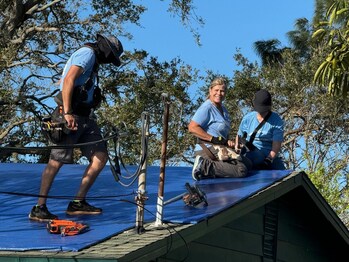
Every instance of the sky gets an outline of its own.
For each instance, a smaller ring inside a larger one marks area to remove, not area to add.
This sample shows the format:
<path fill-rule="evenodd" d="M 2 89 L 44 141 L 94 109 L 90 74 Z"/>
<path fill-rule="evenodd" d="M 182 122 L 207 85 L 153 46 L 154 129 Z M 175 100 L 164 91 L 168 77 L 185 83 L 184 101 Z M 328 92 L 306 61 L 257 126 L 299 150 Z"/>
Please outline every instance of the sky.
<path fill-rule="evenodd" d="M 149 54 L 158 58 L 160 62 L 179 57 L 184 62 L 202 71 L 211 70 L 215 73 L 222 74 L 232 77 L 234 72 L 238 68 L 233 58 L 237 49 L 252 62 L 259 60 L 253 49 L 253 43 L 262 40 L 279 39 L 283 47 L 289 44 L 286 37 L 287 32 L 293 30 L 296 19 L 301 18 L 307 18 L 310 22 L 313 16 L 315 0 L 249 0 L 245 1 L 229 0 L 193 0 L 196 7 L 195 13 L 206 21 L 202 28 L 194 24 L 201 36 L 201 46 L 197 45 L 191 32 L 180 23 L 179 19 L 171 16 L 166 11 L 169 1 L 150 0 L 138 0 L 148 8 L 140 20 L 142 27 L 132 27 L 128 28 L 134 36 L 133 40 L 122 40 L 124 49 L 145 49 Z"/>

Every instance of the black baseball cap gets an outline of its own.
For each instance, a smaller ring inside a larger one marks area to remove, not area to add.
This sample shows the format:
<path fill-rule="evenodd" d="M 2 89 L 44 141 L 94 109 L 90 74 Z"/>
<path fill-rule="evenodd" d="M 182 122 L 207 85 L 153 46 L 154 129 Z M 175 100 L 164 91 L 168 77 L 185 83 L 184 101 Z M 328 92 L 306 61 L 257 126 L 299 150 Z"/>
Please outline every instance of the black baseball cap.
<path fill-rule="evenodd" d="M 112 63 L 117 66 L 120 66 L 121 64 L 120 57 L 123 52 L 123 47 L 120 41 L 115 37 L 114 36 L 106 37 L 100 34 L 97 34 L 97 42 L 99 38 L 100 39 L 106 40 L 105 41 L 112 52 L 115 59 Z"/>
<path fill-rule="evenodd" d="M 263 89 L 262 89 L 257 92 L 256 91 L 255 97 L 253 102 L 254 108 L 254 110 L 260 113 L 266 112 L 271 110 L 272 100 L 271 95 L 267 90 Z"/>

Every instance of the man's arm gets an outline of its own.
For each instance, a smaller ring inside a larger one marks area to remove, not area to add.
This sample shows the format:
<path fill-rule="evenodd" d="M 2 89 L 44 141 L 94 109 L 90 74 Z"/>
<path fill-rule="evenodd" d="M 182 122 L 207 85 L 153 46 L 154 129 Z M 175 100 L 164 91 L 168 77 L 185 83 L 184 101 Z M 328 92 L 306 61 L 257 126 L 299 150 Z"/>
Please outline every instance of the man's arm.
<path fill-rule="evenodd" d="M 272 149 L 269 154 L 268 157 L 269 158 L 274 159 L 276 157 L 279 152 L 281 148 L 282 142 L 280 141 L 273 141 L 272 145 Z"/>
<path fill-rule="evenodd" d="M 67 127 L 76 130 L 77 126 L 74 118 L 72 114 L 72 99 L 74 87 L 74 84 L 77 78 L 83 73 L 83 69 L 82 68 L 78 66 L 72 65 L 66 75 L 64 79 L 62 90 L 62 96 L 64 113 L 64 117 L 67 122 Z"/>

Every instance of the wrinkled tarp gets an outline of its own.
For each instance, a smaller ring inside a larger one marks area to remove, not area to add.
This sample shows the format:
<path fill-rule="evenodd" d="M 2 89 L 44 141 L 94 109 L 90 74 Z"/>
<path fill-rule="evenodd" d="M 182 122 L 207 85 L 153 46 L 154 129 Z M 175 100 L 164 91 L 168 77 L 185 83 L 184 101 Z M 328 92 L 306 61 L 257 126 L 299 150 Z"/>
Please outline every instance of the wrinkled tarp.
<path fill-rule="evenodd" d="M 121 232 L 135 227 L 136 210 L 135 197 L 138 186 L 137 179 L 133 185 L 126 187 L 116 182 L 110 171 L 110 167 L 106 166 L 91 189 L 87 199 L 90 204 L 103 208 L 103 213 L 99 215 L 86 216 L 76 216 L 72 217 L 65 214 L 68 203 L 72 199 L 80 184 L 82 174 L 86 166 L 80 165 L 64 165 L 57 176 L 50 192 L 50 197 L 47 202 L 49 210 L 61 218 L 80 222 L 90 225 L 90 230 L 80 235 L 63 237 L 59 235 L 51 234 L 46 230 L 46 223 L 33 222 L 28 219 L 28 215 L 32 207 L 36 203 L 39 190 L 41 175 L 45 165 L 41 164 L 20 164 L 0 163 L 0 199 L 1 203 L 0 250 L 22 251 L 26 250 L 69 251 L 77 251 L 102 241 Z M 247 178 L 213 179 L 196 182 L 191 178 L 191 167 L 165 167 L 164 202 L 186 192 L 185 183 L 198 184 L 200 188 L 206 195 L 208 203 L 208 207 L 194 208 L 186 206 L 181 199 L 167 204 L 164 208 L 163 222 L 184 223 L 197 223 L 226 209 L 279 180 L 291 173 L 291 170 L 279 171 L 261 171 L 253 173 Z M 147 168 L 146 177 L 146 195 L 148 199 L 145 203 L 144 222 L 150 222 L 155 221 L 156 207 L 160 171 L 160 167 L 152 166 Z M 127 167 L 131 174 L 136 171 L 136 167 Z M 121 179 L 125 184 L 130 181 Z M 122 170 L 123 175 L 128 174 Z"/>

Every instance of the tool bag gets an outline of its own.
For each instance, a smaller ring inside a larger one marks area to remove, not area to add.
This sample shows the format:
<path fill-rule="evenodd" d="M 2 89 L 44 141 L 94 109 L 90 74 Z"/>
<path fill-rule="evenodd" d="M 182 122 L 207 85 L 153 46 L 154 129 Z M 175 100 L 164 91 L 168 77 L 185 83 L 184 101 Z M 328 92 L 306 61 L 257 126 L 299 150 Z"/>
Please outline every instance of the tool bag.
<path fill-rule="evenodd" d="M 50 116 L 47 116 L 42 119 L 41 127 L 44 135 L 51 143 L 56 144 L 62 141 L 62 138 L 66 135 L 70 133 L 70 131 L 66 126 L 66 122 L 63 116 L 63 108 L 62 106 L 58 106 L 53 112 Z"/>

